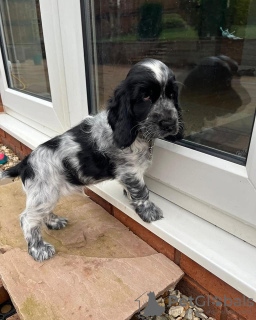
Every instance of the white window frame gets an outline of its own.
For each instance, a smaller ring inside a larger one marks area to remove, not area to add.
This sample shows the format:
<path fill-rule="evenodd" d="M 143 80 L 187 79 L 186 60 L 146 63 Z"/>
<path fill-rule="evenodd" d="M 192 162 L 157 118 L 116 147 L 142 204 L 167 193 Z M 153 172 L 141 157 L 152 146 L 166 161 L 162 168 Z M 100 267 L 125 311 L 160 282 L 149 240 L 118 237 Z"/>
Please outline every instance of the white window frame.
<path fill-rule="evenodd" d="M 73 1 L 71 6 L 67 0 L 40 0 L 41 16 L 49 78 L 52 98 L 51 102 L 16 90 L 8 87 L 3 61 L 3 55 L 0 51 L 0 74 L 1 72 L 0 85 L 1 95 L 4 107 L 6 113 L 26 123 L 51 137 L 63 132 L 79 122 L 83 118 L 88 114 L 84 65 L 81 20 L 76 18 L 80 16 L 80 5 L 79 1 Z"/>

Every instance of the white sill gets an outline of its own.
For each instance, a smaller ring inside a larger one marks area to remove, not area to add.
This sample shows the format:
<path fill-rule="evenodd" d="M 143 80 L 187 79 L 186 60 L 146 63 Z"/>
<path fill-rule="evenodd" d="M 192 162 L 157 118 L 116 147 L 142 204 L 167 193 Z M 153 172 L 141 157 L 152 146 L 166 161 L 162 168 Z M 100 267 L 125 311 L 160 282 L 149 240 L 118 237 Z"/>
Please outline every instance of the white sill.
<path fill-rule="evenodd" d="M 161 197 L 150 191 L 150 199 L 163 210 L 164 215 L 164 219 L 149 224 L 142 221 L 134 211 L 130 205 L 128 200 L 123 194 L 123 188 L 117 181 L 106 181 L 89 188 L 133 219 L 164 240 L 181 252 L 230 285 L 246 296 L 256 301 L 256 248 L 197 216 Z"/>
<path fill-rule="evenodd" d="M 25 145 L 33 150 L 34 149 L 40 144 L 45 142 L 51 138 L 51 137 L 48 136 L 35 129 L 19 120 L 5 113 L 0 113 L 0 128 L 2 129 L 24 144 Z"/>
<path fill-rule="evenodd" d="M 151 192 L 150 193 L 150 199 L 156 203 L 164 212 L 164 219 L 150 224 L 144 223 L 137 215 L 129 204 L 129 202 L 123 194 L 123 189 L 118 183 L 114 181 L 100 183 L 89 188 L 136 221 L 154 233 L 193 260 L 236 289 L 246 296 L 256 301 L 256 248 L 208 222 L 167 200 Z M 50 137 L 5 113 L 0 113 L 0 127 L 5 131 L 30 148 L 34 149 L 40 144 L 50 139 Z"/>

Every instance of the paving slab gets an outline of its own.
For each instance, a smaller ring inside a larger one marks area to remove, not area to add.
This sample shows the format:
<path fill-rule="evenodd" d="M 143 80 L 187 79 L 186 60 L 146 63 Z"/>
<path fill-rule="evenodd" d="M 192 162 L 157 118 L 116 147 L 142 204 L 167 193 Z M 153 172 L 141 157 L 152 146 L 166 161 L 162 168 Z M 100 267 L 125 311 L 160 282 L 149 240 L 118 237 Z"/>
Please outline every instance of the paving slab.
<path fill-rule="evenodd" d="M 25 241 L 19 225 L 19 215 L 25 207 L 25 196 L 22 189 L 21 183 L 18 181 L 11 184 L 0 186 L 0 274 L 21 319 L 26 320 L 55 320 L 71 318 L 76 320 L 93 319 L 129 319 L 139 308 L 137 298 L 145 292 L 154 291 L 156 296 L 160 295 L 167 289 L 175 286 L 183 275 L 181 269 L 170 260 L 156 251 L 130 231 L 124 225 L 87 197 L 77 195 L 61 199 L 54 212 L 69 219 L 69 224 L 65 229 L 56 231 L 44 229 L 43 234 L 45 240 L 55 245 L 56 251 L 56 257 L 42 263 L 35 262 L 28 254 Z M 144 300 L 139 307 L 143 307 L 148 300 Z"/>

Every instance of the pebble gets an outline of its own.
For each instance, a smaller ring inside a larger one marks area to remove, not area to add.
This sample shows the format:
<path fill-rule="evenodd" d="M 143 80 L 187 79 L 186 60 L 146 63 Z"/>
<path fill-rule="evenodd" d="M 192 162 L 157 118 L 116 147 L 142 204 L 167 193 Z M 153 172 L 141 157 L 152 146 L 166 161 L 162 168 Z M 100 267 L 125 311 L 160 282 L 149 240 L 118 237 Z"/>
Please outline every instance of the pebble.
<path fill-rule="evenodd" d="M 193 318 L 193 310 L 192 309 L 188 309 L 185 314 L 185 315 L 184 319 L 189 320 L 193 320 L 194 316 Z"/>
<path fill-rule="evenodd" d="M 4 171 L 11 167 L 16 165 L 19 161 L 19 159 L 15 153 L 10 149 L 2 144 L 0 144 L 0 152 L 3 152 L 8 158 L 8 159 L 7 163 L 3 164 L 0 164 L 0 170 L 2 170 Z M 19 178 L 15 178 L 14 181 L 19 180 Z"/>
<path fill-rule="evenodd" d="M 161 297 L 157 299 L 157 302 L 160 303 L 164 303 L 164 299 Z"/>
<path fill-rule="evenodd" d="M 195 312 L 195 316 L 200 318 L 201 319 L 208 319 L 208 317 L 203 313 L 196 311 Z"/>
<path fill-rule="evenodd" d="M 182 297 L 181 296 L 181 294 L 179 290 L 172 290 L 170 293 L 170 295 L 176 296 L 178 298 Z"/>
<path fill-rule="evenodd" d="M 179 290 L 169 289 L 171 290 L 167 291 L 161 296 L 157 299 L 157 301 L 160 306 L 164 306 L 167 307 L 169 303 L 169 295 L 177 296 L 177 300 L 182 298 L 189 301 L 185 307 L 184 307 L 176 303 L 178 305 L 173 305 L 169 308 L 167 308 L 168 312 L 168 314 L 164 312 L 161 316 L 147 317 L 146 317 L 142 319 L 149 320 L 217 320 L 211 317 L 209 318 L 204 314 L 204 310 L 193 303 L 192 303 L 187 296 L 182 294 Z M 191 302 L 191 306 L 190 305 Z"/>
<path fill-rule="evenodd" d="M 185 309 L 181 306 L 174 306 L 170 308 L 169 311 L 169 315 L 170 315 L 176 318 L 181 315 L 181 314 L 184 310 Z"/>
<path fill-rule="evenodd" d="M 203 309 L 195 305 L 194 310 L 195 310 L 199 312 L 203 313 L 205 311 Z"/>

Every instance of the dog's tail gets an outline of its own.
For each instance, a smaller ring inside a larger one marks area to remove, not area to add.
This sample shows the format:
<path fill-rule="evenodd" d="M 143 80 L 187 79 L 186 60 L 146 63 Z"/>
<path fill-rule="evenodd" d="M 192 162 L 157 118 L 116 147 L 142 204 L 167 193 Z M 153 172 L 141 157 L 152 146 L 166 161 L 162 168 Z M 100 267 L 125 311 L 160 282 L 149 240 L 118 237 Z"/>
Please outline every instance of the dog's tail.
<path fill-rule="evenodd" d="M 10 178 L 14 178 L 20 176 L 20 175 L 23 170 L 27 165 L 28 156 L 25 158 L 15 166 L 8 169 L 4 171 L 0 172 L 0 181 L 1 179 Z"/>

